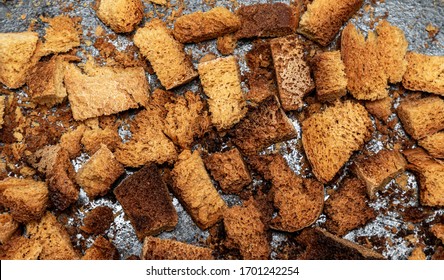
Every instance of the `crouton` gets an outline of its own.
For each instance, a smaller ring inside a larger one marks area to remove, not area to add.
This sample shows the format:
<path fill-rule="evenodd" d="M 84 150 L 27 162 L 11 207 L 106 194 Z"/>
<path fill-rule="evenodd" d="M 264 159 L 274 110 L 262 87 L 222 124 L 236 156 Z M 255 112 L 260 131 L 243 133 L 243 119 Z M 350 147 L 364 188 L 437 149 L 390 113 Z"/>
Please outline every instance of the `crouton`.
<path fill-rule="evenodd" d="M 441 131 L 426 137 L 418 141 L 418 144 L 427 150 L 429 154 L 435 158 L 444 159 L 444 131 Z"/>
<path fill-rule="evenodd" d="M 415 247 L 408 258 L 408 260 L 426 260 L 427 258 L 424 252 L 422 247 Z"/>
<path fill-rule="evenodd" d="M 105 232 L 109 228 L 111 224 L 114 220 L 113 212 L 111 208 L 104 206 L 100 206 L 93 209 L 87 213 L 83 220 L 84 225 L 79 228 L 86 233 L 93 234 L 101 234 Z"/>
<path fill-rule="evenodd" d="M 334 51 L 330 52 L 325 52 L 318 54 L 313 58 L 312 63 L 315 85 L 316 83 L 316 93 L 318 98 L 321 102 L 332 101 L 346 95 L 347 79 L 345 72 L 345 65 L 341 59 L 341 55 L 339 51 Z"/>
<path fill-rule="evenodd" d="M 60 147 L 66 151 L 67 152 L 70 159 L 77 157 L 80 155 L 82 148 L 80 143 L 82 138 L 83 138 L 86 127 L 82 124 L 81 124 L 74 129 L 63 134 L 60 139 Z"/>
<path fill-rule="evenodd" d="M 167 239 L 162 239 L 155 237 L 151 237 L 149 236 L 144 239 L 142 252 L 141 259 L 146 260 L 213 260 L 212 250 L 208 248 L 199 247 L 194 245 L 189 244 Z"/>
<path fill-rule="evenodd" d="M 132 32 L 138 24 L 142 21 L 144 14 L 144 6 L 141 0 L 97 0 L 95 6 L 96 11 L 97 15 L 100 20 L 111 28 L 114 32 L 119 33 L 125 33 Z"/>
<path fill-rule="evenodd" d="M 231 33 L 217 38 L 217 50 L 223 55 L 229 55 L 233 54 L 235 49 L 237 45 L 237 41 L 234 35 L 234 34 Z"/>
<path fill-rule="evenodd" d="M 37 260 L 42 251 L 42 247 L 40 243 L 35 240 L 31 240 L 22 236 L 18 236 L 10 239 L 7 243 L 0 247 L 0 260 Z"/>
<path fill-rule="evenodd" d="M 365 106 L 368 112 L 378 119 L 387 124 L 388 120 L 392 113 L 392 101 L 393 101 L 391 97 L 385 97 L 385 98 L 373 101 L 367 101 L 365 102 Z"/>
<path fill-rule="evenodd" d="M 117 260 L 119 259 L 119 255 L 117 250 L 113 244 L 105 238 L 102 236 L 98 236 L 95 240 L 92 246 L 86 250 L 84 256 L 80 259 L 85 260 Z"/>
<path fill-rule="evenodd" d="M 0 214 L 0 244 L 4 244 L 8 242 L 8 241 L 18 229 L 19 225 L 13 218 L 11 214 L 7 213 L 2 213 L 4 214 Z"/>
<path fill-rule="evenodd" d="M 444 224 L 434 224 L 431 228 L 431 232 L 438 238 L 443 242 L 444 242 Z"/>
<path fill-rule="evenodd" d="M 98 127 L 91 129 L 86 129 L 81 139 L 81 143 L 83 146 L 85 151 L 91 154 L 93 154 L 101 148 L 101 144 L 105 144 L 110 151 L 114 151 L 117 147 L 121 140 L 121 139 L 116 129 L 106 127 L 103 129 Z"/>
<path fill-rule="evenodd" d="M 4 119 L 3 119 L 5 111 L 6 101 L 6 100 L 5 96 L 0 96 L 0 129 L 1 129 L 4 122 Z"/>

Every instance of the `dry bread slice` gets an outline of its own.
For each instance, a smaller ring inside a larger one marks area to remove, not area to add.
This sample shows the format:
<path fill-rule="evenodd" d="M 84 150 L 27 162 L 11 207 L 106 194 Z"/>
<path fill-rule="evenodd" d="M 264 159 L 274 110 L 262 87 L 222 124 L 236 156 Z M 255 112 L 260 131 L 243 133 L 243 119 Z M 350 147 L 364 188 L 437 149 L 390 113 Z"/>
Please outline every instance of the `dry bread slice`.
<path fill-rule="evenodd" d="M 141 257 L 141 259 L 146 260 L 213 260 L 214 258 L 212 254 L 212 249 L 200 247 L 189 244 L 167 239 L 162 239 L 155 237 L 148 236 L 144 239 Z"/>
<path fill-rule="evenodd" d="M 123 33 L 132 32 L 135 28 L 141 21 L 144 15 L 144 6 L 141 0 L 96 0 L 95 7 L 97 15 L 100 20 L 111 28 L 114 32 L 119 33 Z"/>
<path fill-rule="evenodd" d="M 315 175 L 320 181 L 326 183 L 330 181 L 348 160 L 354 151 L 359 150 L 367 139 L 371 136 L 372 123 L 368 113 L 362 105 L 349 101 L 338 102 L 333 106 L 311 116 L 303 121 L 302 126 L 302 141 L 305 152 Z"/>
<path fill-rule="evenodd" d="M 427 150 L 429 154 L 435 158 L 444 159 L 444 131 L 441 131 L 426 137 L 418 141 L 418 144 Z"/>
<path fill-rule="evenodd" d="M 11 214 L 7 213 L 2 213 L 4 214 L 0 214 L 0 244 L 6 244 L 14 234 L 17 230 L 19 226 L 18 222 L 16 222 L 13 218 Z"/>
<path fill-rule="evenodd" d="M 345 72 L 345 66 L 341 58 L 340 51 L 332 51 L 330 52 L 324 52 L 316 55 L 312 61 L 312 66 L 315 84 L 316 84 L 316 93 L 319 100 L 323 102 L 332 101 L 346 95 L 347 79 Z"/>

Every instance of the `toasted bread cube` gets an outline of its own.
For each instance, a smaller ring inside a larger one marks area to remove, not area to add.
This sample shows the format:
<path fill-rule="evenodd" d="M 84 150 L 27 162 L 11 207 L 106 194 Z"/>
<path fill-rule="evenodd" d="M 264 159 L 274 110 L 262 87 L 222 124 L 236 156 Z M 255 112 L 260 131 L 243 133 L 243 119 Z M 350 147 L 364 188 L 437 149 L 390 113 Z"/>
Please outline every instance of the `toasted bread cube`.
<path fill-rule="evenodd" d="M 0 82 L 12 89 L 20 88 L 25 83 L 27 74 L 30 68 L 35 65 L 33 58 L 37 45 L 38 38 L 38 34 L 34 32 L 23 32 L 19 33 L 0 33 Z"/>
<path fill-rule="evenodd" d="M 43 182 L 35 181 L 31 179 L 21 179 L 10 177 L 1 181 L 0 182 L 0 204 L 10 209 L 10 213 L 15 220 L 21 223 L 26 223 L 35 220 L 41 219 L 46 210 L 48 202 L 48 190 L 47 185 Z"/>
<path fill-rule="evenodd" d="M 83 146 L 85 151 L 91 154 L 93 154 L 100 149 L 101 145 L 102 144 L 106 145 L 110 151 L 114 151 L 118 145 L 122 141 L 116 129 L 111 128 L 106 126 L 104 129 L 97 127 L 96 128 L 90 129 L 86 129 L 81 139 L 81 143 Z"/>
<path fill-rule="evenodd" d="M 40 243 L 35 240 L 31 240 L 22 236 L 18 236 L 10 239 L 7 243 L 0 247 L 0 260 L 37 260 L 42 251 L 42 247 Z"/>
<path fill-rule="evenodd" d="M 323 102 L 327 101 L 331 101 L 338 99 L 346 94 L 347 80 L 345 72 L 345 66 L 341 59 L 341 55 L 339 51 L 333 51 L 331 52 L 324 52 L 319 54 L 315 56 L 312 62 L 313 69 L 314 79 L 316 86 L 316 93 L 319 100 Z"/>
<path fill-rule="evenodd" d="M 296 110 L 302 107 L 303 103 L 302 98 L 308 93 L 312 91 L 315 87 L 314 82 L 310 74 L 310 69 L 304 58 L 304 50 L 299 38 L 295 35 L 270 40 L 270 44 L 278 86 L 279 96 L 283 109 L 287 111 L 292 110 Z"/>
<path fill-rule="evenodd" d="M 93 234 L 101 234 L 105 232 L 110 226 L 114 220 L 114 215 L 112 209 L 108 207 L 104 206 L 100 206 L 93 209 L 87 213 L 83 220 L 84 225 L 79 228 L 86 233 Z"/>
<path fill-rule="evenodd" d="M 114 32 L 119 33 L 125 33 L 132 32 L 138 24 L 142 21 L 144 14 L 144 6 L 141 0 L 96 0 L 96 11 L 97 15 L 100 20 L 111 28 Z"/>
<path fill-rule="evenodd" d="M 406 57 L 408 63 L 407 70 L 403 76 L 402 83 L 405 88 L 416 91 L 423 91 L 438 94 L 444 96 L 444 77 L 442 74 L 444 71 L 444 56 L 435 56 L 427 55 L 411 52 L 409 52 Z"/>
<path fill-rule="evenodd" d="M 392 103 L 393 99 L 390 97 L 385 97 L 385 98 L 373 101 L 367 101 L 365 102 L 365 106 L 368 112 L 378 119 L 386 123 L 388 122 L 388 120 L 392 113 Z"/>
<path fill-rule="evenodd" d="M 220 36 L 237 31 L 241 25 L 240 19 L 230 11 L 224 7 L 216 7 L 206 12 L 196 12 L 178 17 L 175 21 L 173 35 L 180 43 L 196 43 L 207 40 L 214 39 Z"/>
<path fill-rule="evenodd" d="M 360 180 L 366 184 L 368 195 L 371 199 L 375 198 L 376 193 L 380 190 L 391 180 L 404 171 L 407 164 L 406 161 L 400 152 L 391 150 L 382 150 L 376 154 L 367 158 L 362 157 L 355 160 L 351 168 Z"/>
<path fill-rule="evenodd" d="M 70 237 L 64 226 L 58 222 L 55 216 L 51 212 L 47 212 L 39 222 L 34 221 L 26 225 L 26 231 L 31 240 L 39 242 L 42 248 L 41 252 L 39 255 L 39 259 L 44 260 L 67 260 L 78 259 L 78 255 L 71 244 Z"/>
<path fill-rule="evenodd" d="M 228 129 L 244 117 L 247 110 L 246 107 L 246 101 L 242 93 L 240 75 L 237 62 L 235 56 L 231 56 L 223 58 L 219 58 L 198 64 L 198 71 L 205 94 L 209 97 L 208 102 L 212 122 L 218 130 Z"/>
<path fill-rule="evenodd" d="M 163 231 L 172 231 L 178 222 L 178 216 L 169 193 L 166 185 L 159 173 L 159 171 L 155 164 L 151 164 L 144 167 L 124 180 L 114 191 L 115 196 L 123 208 L 136 232 L 137 236 L 141 241 L 145 236 L 152 235 L 156 235 Z"/>
<path fill-rule="evenodd" d="M 86 128 L 85 125 L 81 124 L 74 129 L 63 134 L 60 139 L 60 147 L 65 150 L 66 150 L 68 154 L 70 159 L 77 157 L 80 155 L 82 149 L 81 144 L 81 139 L 83 138 L 84 134 Z"/>
<path fill-rule="evenodd" d="M 415 100 L 404 100 L 397 109 L 398 117 L 399 117 L 406 132 L 411 135 L 414 139 L 419 140 L 425 137 L 433 134 L 443 129 L 444 129 L 444 100 L 438 97 L 431 97 L 433 96 Z"/>
<path fill-rule="evenodd" d="M 226 206 L 225 203 L 213 185 L 198 151 L 191 152 L 190 150 L 184 150 L 179 156 L 178 161 L 176 161 L 174 168 L 172 172 L 173 182 L 172 190 L 182 203 L 187 211 L 199 227 L 204 230 L 212 226 L 222 219 L 223 213 Z"/>
<path fill-rule="evenodd" d="M 197 73 L 193 67 L 191 60 L 185 53 L 183 45 L 173 38 L 171 30 L 167 28 L 166 24 L 162 21 L 158 19 L 154 19 L 141 28 L 138 29 L 134 37 L 134 43 L 139 48 L 142 55 L 148 59 L 157 75 L 158 78 L 163 86 L 168 90 L 187 83 L 197 77 Z"/>
<path fill-rule="evenodd" d="M 403 152 L 409 164 L 407 168 L 419 176 L 419 200 L 422 205 L 434 207 L 444 206 L 444 162 L 431 158 L 422 148 L 417 148 L 415 149 L 407 150 Z"/>
<path fill-rule="evenodd" d="M 431 227 L 431 231 L 437 238 L 441 239 L 442 242 L 444 242 L 444 224 L 435 224 Z"/>
<path fill-rule="evenodd" d="M 2 213 L 4 214 L 0 214 L 0 244 L 4 244 L 8 242 L 8 241 L 17 230 L 19 225 L 13 218 L 11 214 L 7 213 Z"/>
<path fill-rule="evenodd" d="M 3 119 L 5 111 L 6 102 L 6 98 L 4 96 L 0 96 L 0 129 L 1 129 L 4 122 L 4 119 Z"/>
<path fill-rule="evenodd" d="M 102 236 L 98 236 L 95 240 L 92 246 L 86 250 L 84 256 L 80 259 L 85 260 L 115 260 L 119 259 L 119 255 L 117 250 L 113 244 L 105 238 Z"/>
<path fill-rule="evenodd" d="M 219 52 L 223 55 L 229 55 L 233 54 L 235 49 L 237 45 L 237 40 L 234 35 L 234 34 L 231 33 L 217 38 L 217 48 Z"/>
<path fill-rule="evenodd" d="M 293 34 L 297 29 L 299 17 L 298 10 L 284 3 L 273 3 L 271 4 L 256 4 L 239 7 L 236 11 L 236 15 L 240 17 L 241 23 L 241 27 L 235 34 L 236 38 L 271 37 L 279 37 Z"/>
<path fill-rule="evenodd" d="M 307 11 L 302 16 L 299 25 L 298 32 L 302 34 L 311 40 L 315 41 L 323 46 L 327 46 L 335 37 L 344 23 L 348 21 L 359 9 L 363 5 L 363 0 L 341 0 L 337 1 L 321 0 L 315 0 L 307 5 Z"/>
<path fill-rule="evenodd" d="M 426 260 L 427 258 L 427 257 L 423 251 L 424 248 L 420 247 L 415 247 L 408 258 L 408 260 Z"/>
<path fill-rule="evenodd" d="M 149 236 L 144 239 L 142 252 L 141 259 L 146 260 L 213 260 L 212 250 L 208 248 L 200 247 L 189 244 L 167 239 L 162 239 L 155 237 L 151 237 Z"/>
<path fill-rule="evenodd" d="M 303 121 L 302 126 L 302 141 L 305 152 L 317 179 L 324 183 L 329 182 L 349 159 L 353 152 L 358 150 L 363 146 L 365 141 L 371 136 L 372 122 L 365 108 L 361 105 L 350 101 L 338 102 L 333 106 L 311 116 Z"/>
<path fill-rule="evenodd" d="M 418 141 L 418 144 L 427 150 L 429 154 L 435 158 L 444 159 L 444 131 L 441 131 L 426 137 Z"/>
<path fill-rule="evenodd" d="M 92 199 L 98 196 L 103 196 L 110 190 L 112 183 L 124 173 L 124 167 L 118 162 L 113 154 L 106 146 L 102 144 L 100 149 L 80 168 L 76 175 L 76 182 L 84 189 L 88 196 Z"/>

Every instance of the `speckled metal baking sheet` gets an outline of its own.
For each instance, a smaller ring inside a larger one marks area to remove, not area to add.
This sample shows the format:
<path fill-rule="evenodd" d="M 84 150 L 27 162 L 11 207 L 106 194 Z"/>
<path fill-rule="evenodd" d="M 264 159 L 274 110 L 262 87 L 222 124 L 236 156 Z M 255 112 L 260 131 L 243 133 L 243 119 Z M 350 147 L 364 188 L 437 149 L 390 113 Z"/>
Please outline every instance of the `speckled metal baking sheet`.
<path fill-rule="evenodd" d="M 373 247 L 389 259 L 405 259 L 413 249 L 414 239 L 424 238 L 420 226 L 431 221 L 438 215 L 444 215 L 444 210 L 427 210 L 423 223 L 413 224 L 404 220 L 399 211 L 400 207 L 418 206 L 416 178 L 407 171 L 408 183 L 403 189 L 399 188 L 394 180 L 389 183 L 384 190 L 371 205 L 378 213 L 376 219 L 365 226 L 348 233 L 345 238 L 362 244 L 367 239 L 383 238 L 384 242 Z M 368 31 L 375 19 L 384 18 L 404 31 L 409 44 L 409 49 L 426 54 L 444 55 L 444 0 L 366 0 L 364 5 L 352 20 L 361 30 Z M 81 17 L 84 40 L 95 41 L 94 29 L 100 25 L 109 33 L 113 32 L 98 20 L 92 7 L 94 0 L 70 0 L 66 1 L 56 0 L 35 0 L 23 1 L 0 0 L 0 32 L 16 32 L 26 30 L 31 22 L 41 16 L 51 17 L 62 14 Z M 116 217 L 106 235 L 118 249 L 122 259 L 132 255 L 140 255 L 141 244 L 137 238 L 119 203 L 110 196 L 90 201 L 82 190 L 75 212 L 66 219 L 66 227 L 71 228 L 79 227 L 86 212 L 100 205 L 105 205 L 112 208 Z M 202 231 L 194 224 L 177 199 L 172 198 L 179 215 L 179 223 L 173 231 L 160 234 L 160 238 L 174 238 L 180 241 L 191 243 L 203 242 L 209 235 L 207 231 Z M 300 148 L 300 126 L 293 113 L 289 115 L 298 131 L 298 137 L 280 145 L 270 147 L 266 152 L 279 149 L 295 172 L 304 176 L 310 176 L 309 170 L 303 165 L 304 155 Z M 215 6 L 223 6 L 234 9 L 240 5 L 257 3 L 278 2 L 290 3 L 288 1 L 218 0 L 184 0 L 184 14 L 200 10 L 206 11 Z M 186 49 L 190 52 L 195 63 L 204 55 L 210 52 L 217 53 L 214 40 L 194 45 L 187 45 Z M 181 0 L 171 0 L 169 9 L 153 4 L 145 0 L 145 13 L 163 14 L 164 19 L 168 18 L 174 10 L 179 12 Z M 366 149 L 377 151 L 393 145 L 392 139 L 382 141 L 379 133 L 375 132 L 372 140 L 367 143 Z M 243 55 L 251 48 L 251 42 L 241 41 L 234 54 L 239 58 L 241 72 L 247 71 Z M 272 232 L 272 246 L 275 251 L 287 241 L 287 234 Z M 85 239 L 84 235 L 78 234 L 73 237 L 74 243 L 80 247 L 88 247 L 94 242 L 94 236 Z M 127 36 L 118 35 L 113 44 L 120 50 L 124 50 L 131 42 Z M 239 204 L 240 200 L 236 195 L 222 195 L 229 205 Z M 434 37 L 430 37 L 425 28 L 430 24 L 442 30 Z M 193 82 L 175 91 L 179 93 L 189 89 L 198 91 L 198 81 Z M 72 162 L 77 170 L 89 157 L 84 154 Z M 89 55 L 98 56 L 98 51 L 92 46 L 81 45 Z M 147 74 L 152 89 L 159 87 L 155 76 Z M 399 137 L 406 137 L 404 132 L 399 125 L 396 129 Z M 316 223 L 321 226 L 325 221 L 323 214 Z M 326 186 L 327 189 L 336 187 L 337 182 Z M 123 128 L 118 131 L 122 135 L 129 132 Z M 85 59 L 85 55 L 79 51 L 78 55 Z M 344 168 L 343 175 L 347 174 L 348 169 Z M 272 258 L 276 257 L 277 252 L 273 251 Z M 127 169 L 127 174 L 134 172 Z M 405 232 L 409 233 L 408 239 Z"/>

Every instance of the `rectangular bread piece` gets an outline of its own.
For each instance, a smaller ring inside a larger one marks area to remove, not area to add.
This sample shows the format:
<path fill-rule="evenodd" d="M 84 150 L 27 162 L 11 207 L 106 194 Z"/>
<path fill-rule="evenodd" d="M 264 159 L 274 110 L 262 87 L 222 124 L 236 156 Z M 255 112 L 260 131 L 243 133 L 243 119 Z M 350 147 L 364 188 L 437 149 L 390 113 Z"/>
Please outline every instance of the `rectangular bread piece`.
<path fill-rule="evenodd" d="M 237 31 L 241 27 L 241 22 L 239 18 L 225 7 L 216 7 L 206 12 L 200 12 L 200 11 L 181 16 L 175 20 L 173 35 L 180 43 L 196 43 L 207 40 L 214 39 L 229 33 Z"/>
<path fill-rule="evenodd" d="M 218 130 L 223 130 L 231 127 L 242 119 L 247 111 L 246 104 L 241 88 L 241 84 L 240 75 L 236 58 L 233 56 L 228 56 L 230 57 L 219 58 L 198 64 L 198 70 L 203 89 L 206 95 L 209 97 L 208 102 L 212 122 Z"/>
<path fill-rule="evenodd" d="M 329 52 L 324 52 L 316 55 L 312 62 L 312 66 L 315 84 L 316 84 L 316 93 L 318 98 L 321 102 L 332 101 L 343 96 L 347 93 L 347 78 L 345 72 L 345 66 L 341 58 L 340 51 L 333 51 Z"/>
<path fill-rule="evenodd" d="M 304 58 L 304 50 L 299 38 L 295 35 L 270 40 L 270 44 L 276 76 L 280 101 L 283 109 L 287 111 L 300 109 L 303 105 L 303 97 L 314 89 L 315 85 L 310 73 L 310 68 Z"/>
<path fill-rule="evenodd" d="M 444 131 L 441 131 L 426 137 L 418 141 L 418 144 L 427 150 L 429 154 L 435 158 L 442 159 L 444 159 Z"/>
<path fill-rule="evenodd" d="M 196 78 L 198 74 L 193 67 L 191 60 L 185 52 L 182 44 L 178 42 L 173 38 L 172 31 L 168 29 L 165 23 L 158 19 L 154 19 L 143 27 L 137 30 L 134 36 L 134 43 L 139 48 L 142 55 L 148 59 L 157 75 L 158 78 L 163 86 L 168 90 L 186 83 Z"/>
<path fill-rule="evenodd" d="M 168 239 L 162 239 L 155 237 L 149 237 L 144 238 L 141 259 L 146 260 L 213 260 L 214 258 L 212 254 L 213 253 L 211 249 L 197 246 Z"/>

